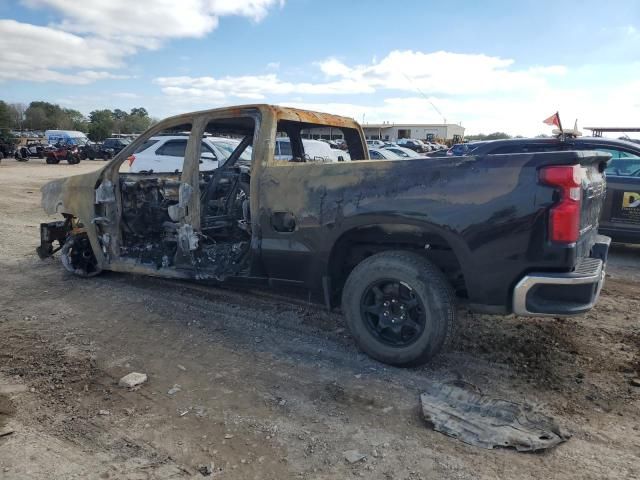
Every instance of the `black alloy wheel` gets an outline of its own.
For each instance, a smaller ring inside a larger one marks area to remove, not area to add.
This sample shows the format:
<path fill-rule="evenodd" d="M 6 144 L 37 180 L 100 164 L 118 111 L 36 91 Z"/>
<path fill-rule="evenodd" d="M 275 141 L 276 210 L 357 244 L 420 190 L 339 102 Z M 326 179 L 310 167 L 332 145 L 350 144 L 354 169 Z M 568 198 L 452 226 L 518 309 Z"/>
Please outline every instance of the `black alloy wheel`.
<path fill-rule="evenodd" d="M 371 357 L 394 366 L 414 366 L 426 363 L 449 345 L 454 333 L 456 318 L 456 304 L 454 291 L 442 271 L 424 255 L 417 252 L 397 250 L 388 250 L 369 256 L 356 265 L 348 276 L 342 290 L 342 309 L 348 326 L 358 346 Z"/>
<path fill-rule="evenodd" d="M 406 283 L 393 279 L 382 279 L 374 282 L 366 288 L 361 299 L 361 314 L 369 331 L 380 341 L 388 345 L 396 347 L 405 347 L 415 342 L 425 329 L 426 321 L 425 307 L 413 288 Z"/>

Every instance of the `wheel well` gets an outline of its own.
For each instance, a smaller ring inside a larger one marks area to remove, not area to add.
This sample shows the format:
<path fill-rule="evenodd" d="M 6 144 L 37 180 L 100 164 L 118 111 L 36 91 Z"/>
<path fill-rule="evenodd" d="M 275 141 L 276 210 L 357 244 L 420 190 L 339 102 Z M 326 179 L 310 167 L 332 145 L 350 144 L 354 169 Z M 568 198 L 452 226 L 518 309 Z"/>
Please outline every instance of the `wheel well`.
<path fill-rule="evenodd" d="M 419 253 L 432 262 L 442 271 L 459 297 L 466 297 L 467 293 L 464 277 L 459 261 L 450 245 L 441 235 L 408 225 L 391 225 L 375 225 L 357 228 L 343 234 L 334 245 L 330 254 L 328 271 L 331 282 L 332 304 L 338 304 L 342 289 L 347 278 L 355 266 L 368 257 L 381 252 L 391 250 L 404 250 Z"/>

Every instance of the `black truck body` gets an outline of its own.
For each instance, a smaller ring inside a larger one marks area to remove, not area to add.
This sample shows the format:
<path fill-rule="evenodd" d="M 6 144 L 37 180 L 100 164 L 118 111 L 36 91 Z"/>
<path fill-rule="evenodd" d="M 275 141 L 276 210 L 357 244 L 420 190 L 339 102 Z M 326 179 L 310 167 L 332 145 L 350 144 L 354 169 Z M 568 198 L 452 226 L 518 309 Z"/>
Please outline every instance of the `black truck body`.
<path fill-rule="evenodd" d="M 477 311 L 502 314 L 547 315 L 579 314 L 591 308 L 598 299 L 610 240 L 597 232 L 605 188 L 604 172 L 609 154 L 573 151 L 369 161 L 361 128 L 353 119 L 262 104 L 198 112 L 168 119 L 154 126 L 97 172 L 53 182 L 43 186 L 43 206 L 48 213 L 62 213 L 65 221 L 41 224 L 40 256 L 50 255 L 57 240 L 66 268 L 87 277 L 106 269 L 178 278 L 247 281 L 306 288 L 329 307 L 340 305 L 360 346 L 373 357 L 398 366 L 425 362 L 440 350 L 453 332 L 456 296 Z M 119 168 L 141 143 L 167 128 L 183 129 L 186 121 L 192 126 L 182 172 L 129 174 Z M 330 127 L 342 133 L 354 162 L 317 162 L 305 154 L 302 136 L 313 127 Z M 202 132 L 232 131 L 241 142 L 233 155 L 212 174 L 198 171 Z M 274 159 L 275 137 L 282 134 L 289 135 L 294 156 L 288 161 Z M 253 146 L 250 165 L 238 160 L 248 146 Z"/>
<path fill-rule="evenodd" d="M 640 202 L 636 202 L 640 197 L 640 144 L 625 140 L 596 137 L 575 137 L 569 136 L 564 139 L 560 137 L 550 138 L 526 138 L 469 143 L 469 148 L 473 155 L 487 155 L 525 153 L 536 153 L 556 151 L 582 151 L 591 152 L 598 151 L 611 155 L 611 159 L 605 172 L 607 179 L 607 192 L 599 223 L 600 233 L 611 237 L 614 242 L 640 244 Z"/>

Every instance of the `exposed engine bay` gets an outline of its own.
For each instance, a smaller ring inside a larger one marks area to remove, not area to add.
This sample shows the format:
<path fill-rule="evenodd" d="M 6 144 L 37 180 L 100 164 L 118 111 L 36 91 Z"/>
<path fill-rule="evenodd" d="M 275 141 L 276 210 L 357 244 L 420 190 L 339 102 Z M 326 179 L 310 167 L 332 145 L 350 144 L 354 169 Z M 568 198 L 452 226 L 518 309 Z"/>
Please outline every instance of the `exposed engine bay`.
<path fill-rule="evenodd" d="M 171 268 L 195 270 L 195 278 L 221 278 L 239 274 L 246 268 L 251 236 L 249 200 L 250 190 L 250 175 L 248 166 L 235 166 L 201 174 L 199 187 L 201 208 L 200 231 L 195 231 L 190 224 L 181 221 L 188 213 L 188 204 L 195 190 L 189 185 L 180 181 L 180 174 L 163 174 L 156 176 L 133 174 L 120 175 L 120 184 L 122 211 L 121 221 L 122 239 L 120 250 L 121 256 L 158 268 Z"/>

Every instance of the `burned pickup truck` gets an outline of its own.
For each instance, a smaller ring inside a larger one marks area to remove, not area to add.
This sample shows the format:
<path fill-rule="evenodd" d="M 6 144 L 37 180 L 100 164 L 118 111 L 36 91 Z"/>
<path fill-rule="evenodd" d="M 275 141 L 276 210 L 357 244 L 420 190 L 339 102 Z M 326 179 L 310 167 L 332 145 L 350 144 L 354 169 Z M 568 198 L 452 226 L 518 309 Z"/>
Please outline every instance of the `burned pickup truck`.
<path fill-rule="evenodd" d="M 158 123 L 96 172 L 50 182 L 43 187 L 42 205 L 48 214 L 61 214 L 64 220 L 41 224 L 40 257 L 47 257 L 59 250 L 64 267 L 78 275 L 89 278 L 105 270 L 220 282 L 229 279 L 273 286 L 302 287 L 329 308 L 340 306 L 357 344 L 373 358 L 398 366 L 425 363 L 444 347 L 453 334 L 458 300 L 473 310 L 497 314 L 563 315 L 583 313 L 593 306 L 600 292 L 610 239 L 596 233 L 605 189 L 604 174 L 609 154 L 573 151 L 377 161 L 369 160 L 362 130 L 354 120 L 338 116 L 266 105 L 255 105 L 211 110 L 176 116 Z M 309 155 L 303 140 L 327 135 L 345 141 L 351 162 Z M 145 162 L 145 169 L 132 174 L 137 152 L 148 152 L 153 142 L 163 142 Z M 212 148 L 212 139 L 229 144 L 227 157 Z M 277 143 L 290 145 L 290 151 L 275 153 Z"/>

